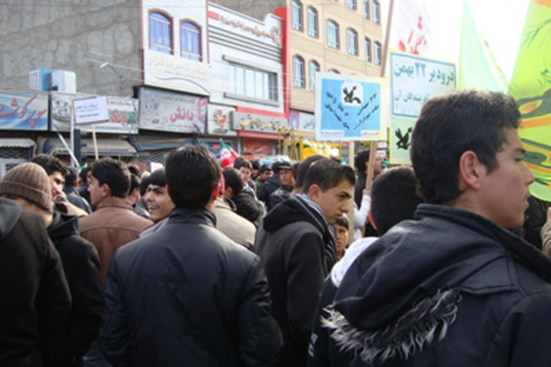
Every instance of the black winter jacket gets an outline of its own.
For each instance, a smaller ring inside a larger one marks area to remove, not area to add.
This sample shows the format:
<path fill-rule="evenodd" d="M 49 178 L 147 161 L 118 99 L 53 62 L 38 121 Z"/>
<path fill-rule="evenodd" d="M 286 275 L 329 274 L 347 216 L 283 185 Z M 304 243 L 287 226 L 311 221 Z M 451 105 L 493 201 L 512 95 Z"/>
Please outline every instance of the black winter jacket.
<path fill-rule="evenodd" d="M 55 211 L 53 223 L 48 227 L 48 234 L 58 252 L 59 252 L 72 297 L 72 308 L 69 320 L 68 329 L 65 336 L 49 349 L 49 359 L 45 361 L 45 365 L 54 367 L 73 366 L 83 366 L 82 357 L 89 349 L 93 340 L 97 337 L 101 321 L 101 313 L 103 306 L 103 289 L 99 273 L 99 257 L 93 244 L 80 236 L 78 217 L 56 212 Z"/>
<path fill-rule="evenodd" d="M 267 204 L 270 196 L 275 190 L 282 186 L 281 180 L 278 174 L 274 174 L 268 181 L 267 180 L 258 194 L 258 199 L 261 201 L 265 202 Z"/>
<path fill-rule="evenodd" d="M 325 278 L 336 261 L 335 242 L 319 206 L 300 194 L 287 199 L 267 214 L 257 233 L 255 247 L 261 257 L 269 283 L 274 315 L 282 330 L 285 344 L 283 355 L 279 362 L 279 366 L 305 366 L 309 339 L 317 304 Z"/>
<path fill-rule="evenodd" d="M 334 333 L 333 338 L 341 348 L 348 350 L 348 358 L 353 366 L 435 366 L 458 367 L 472 366 L 499 367 L 550 366 L 551 324 L 551 262 L 540 252 L 521 238 L 476 214 L 443 206 L 421 205 L 416 214 L 418 221 L 403 221 L 363 252 L 347 272 L 336 294 L 334 307 L 325 323 Z"/>
<path fill-rule="evenodd" d="M 59 256 L 48 237 L 43 220 L 38 214 L 24 212 L 15 201 L 0 198 L 0 367 L 39 367 L 43 366 L 40 350 L 41 342 L 46 350 L 50 341 L 63 335 L 71 307 L 70 295 Z"/>
<path fill-rule="evenodd" d="M 267 285 L 258 257 L 250 251 L 232 241 L 215 228 L 215 215 L 209 211 L 176 208 L 171 212 L 168 222 L 163 228 L 149 236 L 119 248 L 111 263 L 106 285 L 106 307 L 100 333 L 99 343 L 108 360 L 115 366 L 151 367 L 190 366 L 204 367 L 229 366 L 268 366 L 276 357 L 282 345 L 281 334 L 276 322 L 270 314 L 270 303 Z"/>

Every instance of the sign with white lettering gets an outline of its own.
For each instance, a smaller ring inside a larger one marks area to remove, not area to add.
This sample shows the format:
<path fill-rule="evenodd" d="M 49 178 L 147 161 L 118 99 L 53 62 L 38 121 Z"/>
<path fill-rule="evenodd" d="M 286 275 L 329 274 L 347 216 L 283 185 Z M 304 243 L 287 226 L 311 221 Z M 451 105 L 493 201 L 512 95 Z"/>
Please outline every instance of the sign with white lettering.
<path fill-rule="evenodd" d="M 392 114 L 395 116 L 416 118 L 419 117 L 423 104 L 432 97 L 443 95 L 456 89 L 456 66 L 452 63 L 442 62 L 400 53 L 391 53 L 391 72 L 392 94 Z"/>
<path fill-rule="evenodd" d="M 386 123 L 388 110 L 385 79 L 380 78 L 324 73 L 316 73 L 316 106 L 315 135 L 317 141 L 342 141 L 359 140 L 364 141 L 385 140 L 387 135 Z"/>

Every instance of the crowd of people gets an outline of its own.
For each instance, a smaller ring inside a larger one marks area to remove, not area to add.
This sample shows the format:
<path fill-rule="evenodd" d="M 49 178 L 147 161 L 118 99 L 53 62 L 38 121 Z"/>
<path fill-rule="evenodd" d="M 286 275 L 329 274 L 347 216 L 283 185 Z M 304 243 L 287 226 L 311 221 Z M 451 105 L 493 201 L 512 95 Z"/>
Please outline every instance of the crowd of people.
<path fill-rule="evenodd" d="M 207 148 L 188 144 L 171 152 L 162 168 L 149 173 L 115 158 L 100 158 L 79 172 L 53 156 L 40 155 L 9 170 L 0 181 L 0 366 L 148 366 L 328 366 L 550 366 L 551 261 L 551 214 L 546 203 L 530 197 L 529 187 L 535 178 L 522 159 L 525 152 L 518 134 L 520 114 L 514 100 L 504 94 L 463 91 L 432 99 L 425 104 L 412 134 L 411 167 L 382 168 L 380 156 L 372 163 L 374 180 L 366 190 L 370 152 L 364 149 L 355 156 L 354 169 L 334 158 L 315 155 L 294 164 L 286 160 L 265 166 L 239 157 L 232 167 L 222 169 Z"/>

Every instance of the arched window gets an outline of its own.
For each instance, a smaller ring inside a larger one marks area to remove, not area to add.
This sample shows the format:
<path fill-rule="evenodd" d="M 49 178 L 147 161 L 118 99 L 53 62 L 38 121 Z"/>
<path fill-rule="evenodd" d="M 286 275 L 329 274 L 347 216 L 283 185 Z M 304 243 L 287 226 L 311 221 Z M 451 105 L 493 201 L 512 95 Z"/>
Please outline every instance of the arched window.
<path fill-rule="evenodd" d="M 294 81 L 293 85 L 296 87 L 303 88 L 305 87 L 305 69 L 304 60 L 302 57 L 298 56 L 294 56 L 293 59 L 293 65 Z"/>
<path fill-rule="evenodd" d="M 349 54 L 354 55 L 358 55 L 358 39 L 357 32 L 354 30 L 348 27 L 347 32 L 347 50 Z"/>
<path fill-rule="evenodd" d="M 374 45 L 374 61 L 375 65 L 380 66 L 381 64 L 381 53 L 382 55 L 381 49 L 381 45 L 379 42 L 375 42 Z"/>
<path fill-rule="evenodd" d="M 172 31 L 172 20 L 166 16 L 160 13 L 156 12 L 151 12 L 149 16 L 149 39 L 150 49 L 161 52 L 169 54 L 173 54 Z"/>
<path fill-rule="evenodd" d="M 327 43 L 328 47 L 339 49 L 339 27 L 337 23 L 331 20 L 327 20 Z"/>
<path fill-rule="evenodd" d="M 310 90 L 313 91 L 315 90 L 316 72 L 320 72 L 320 67 L 318 63 L 315 61 L 311 60 L 309 63 L 309 76 L 310 86 Z"/>
<path fill-rule="evenodd" d="M 350 8 L 351 9 L 356 10 L 356 0 L 345 0 L 345 3 L 346 7 Z"/>
<path fill-rule="evenodd" d="M 380 24 L 380 10 L 379 1 L 377 0 L 372 0 L 372 18 L 374 23 L 376 24 Z"/>
<path fill-rule="evenodd" d="M 308 35 L 314 37 L 318 37 L 318 13 L 316 9 L 310 6 L 308 8 Z"/>
<path fill-rule="evenodd" d="M 340 74 L 340 72 L 338 70 L 334 69 L 329 69 L 328 72 L 332 74 Z"/>
<path fill-rule="evenodd" d="M 202 61 L 201 52 L 201 31 L 199 27 L 191 22 L 183 21 L 181 24 L 181 57 L 197 61 Z"/>
<path fill-rule="evenodd" d="M 293 0 L 292 3 L 291 23 L 293 29 L 298 31 L 302 31 L 303 29 L 303 7 L 301 2 L 297 0 Z"/>
<path fill-rule="evenodd" d="M 371 45 L 371 41 L 369 38 L 365 38 L 365 45 L 366 52 L 365 54 L 367 63 L 368 62 L 372 62 L 372 54 Z"/>
<path fill-rule="evenodd" d="M 369 0 L 364 0 L 364 18 L 366 19 L 370 19 L 370 13 L 369 4 Z"/>

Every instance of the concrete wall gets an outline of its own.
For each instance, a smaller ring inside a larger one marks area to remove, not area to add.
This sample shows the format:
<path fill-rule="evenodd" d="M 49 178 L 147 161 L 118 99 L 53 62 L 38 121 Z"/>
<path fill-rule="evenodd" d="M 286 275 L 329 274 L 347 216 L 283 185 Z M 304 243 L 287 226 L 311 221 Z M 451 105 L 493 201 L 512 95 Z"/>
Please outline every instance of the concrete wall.
<path fill-rule="evenodd" d="M 43 68 L 67 70 L 76 72 L 77 92 L 118 96 L 127 96 L 133 93 L 132 86 L 141 84 L 140 31 L 140 0 L 63 0 L 59 1 L 45 0 L 4 0 L 0 5 L 0 87 L 21 89 L 28 87 L 28 71 Z M 109 67 L 99 68 L 104 62 L 109 62 Z"/>

